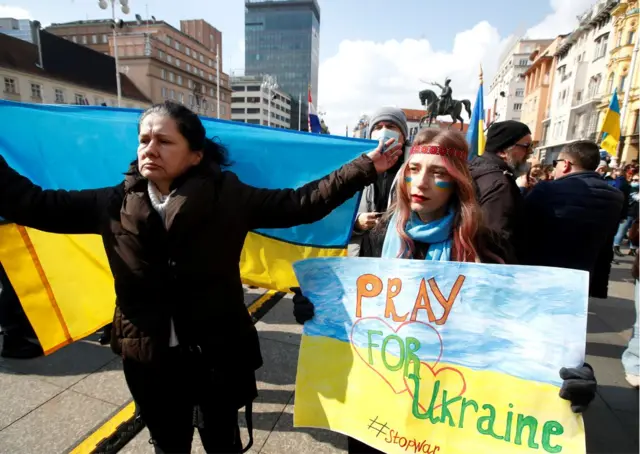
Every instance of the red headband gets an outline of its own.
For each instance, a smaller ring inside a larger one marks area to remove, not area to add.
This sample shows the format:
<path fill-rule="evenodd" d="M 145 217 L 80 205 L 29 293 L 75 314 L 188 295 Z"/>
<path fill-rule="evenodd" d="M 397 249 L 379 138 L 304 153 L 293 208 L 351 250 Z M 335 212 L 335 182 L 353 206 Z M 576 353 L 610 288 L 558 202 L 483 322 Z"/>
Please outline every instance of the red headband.
<path fill-rule="evenodd" d="M 426 145 L 415 145 L 410 150 L 410 155 L 417 154 L 429 154 L 442 156 L 453 157 L 464 160 L 467 158 L 467 154 L 465 151 L 457 149 L 438 146 Z"/>

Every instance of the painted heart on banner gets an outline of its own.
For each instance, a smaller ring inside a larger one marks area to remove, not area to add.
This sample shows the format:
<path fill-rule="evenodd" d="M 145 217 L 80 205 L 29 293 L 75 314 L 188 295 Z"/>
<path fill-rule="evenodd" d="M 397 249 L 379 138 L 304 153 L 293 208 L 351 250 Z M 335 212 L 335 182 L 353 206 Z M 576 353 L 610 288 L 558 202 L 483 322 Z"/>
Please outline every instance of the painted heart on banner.
<path fill-rule="evenodd" d="M 422 411 L 426 412 L 430 404 L 432 398 L 432 394 L 436 380 L 440 380 L 440 385 L 436 402 L 441 399 L 443 389 L 447 391 L 447 400 L 463 395 L 467 388 L 464 374 L 456 368 L 451 366 L 447 366 L 436 368 L 422 361 L 420 367 L 420 386 L 419 405 Z M 414 381 L 404 376 L 405 385 L 408 392 L 412 399 L 414 398 Z M 442 404 L 434 405 L 434 409 L 441 408 Z"/>
<path fill-rule="evenodd" d="M 375 317 L 365 317 L 357 320 L 353 325 L 350 338 L 352 345 L 355 346 L 354 337 L 357 332 L 366 332 L 366 330 L 375 329 L 383 333 L 381 337 L 376 339 L 376 343 L 380 346 L 382 345 L 382 340 L 387 336 L 395 334 L 404 339 L 403 334 L 409 334 L 409 329 L 419 327 L 422 331 L 420 337 L 423 339 L 433 336 L 432 343 L 438 345 L 438 349 L 436 360 L 431 363 L 423 363 L 430 364 L 431 369 L 436 367 L 442 357 L 443 349 L 443 344 L 442 339 L 439 333 L 434 327 L 427 323 L 419 321 L 411 321 L 405 322 L 394 328 L 381 318 Z M 408 390 L 404 375 L 404 366 L 396 371 L 391 371 L 386 368 L 381 360 L 375 361 L 371 365 L 368 360 L 361 355 L 359 349 L 353 348 L 361 360 L 387 383 L 394 393 L 401 394 Z M 380 347 L 374 349 L 380 353 Z"/>

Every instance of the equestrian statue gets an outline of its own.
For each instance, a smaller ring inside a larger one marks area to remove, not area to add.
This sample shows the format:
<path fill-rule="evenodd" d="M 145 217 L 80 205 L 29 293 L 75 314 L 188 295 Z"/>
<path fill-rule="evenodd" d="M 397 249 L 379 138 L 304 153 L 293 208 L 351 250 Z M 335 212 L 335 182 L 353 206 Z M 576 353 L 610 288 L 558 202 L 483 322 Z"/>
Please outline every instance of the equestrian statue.
<path fill-rule="evenodd" d="M 470 119 L 471 115 L 471 105 L 469 100 L 465 99 L 460 101 L 452 99 L 452 90 L 450 86 L 451 79 L 446 78 L 443 86 L 435 82 L 430 82 L 429 84 L 441 88 L 440 98 L 433 90 L 426 89 L 419 92 L 419 97 L 422 105 L 425 106 L 426 114 L 420 120 L 419 127 L 422 127 L 424 121 L 428 119 L 428 127 L 430 127 L 433 121 L 439 116 L 449 115 L 452 119 L 452 127 L 459 120 L 461 124 L 460 130 L 463 131 L 464 121 L 460 115 L 464 106 Z"/>

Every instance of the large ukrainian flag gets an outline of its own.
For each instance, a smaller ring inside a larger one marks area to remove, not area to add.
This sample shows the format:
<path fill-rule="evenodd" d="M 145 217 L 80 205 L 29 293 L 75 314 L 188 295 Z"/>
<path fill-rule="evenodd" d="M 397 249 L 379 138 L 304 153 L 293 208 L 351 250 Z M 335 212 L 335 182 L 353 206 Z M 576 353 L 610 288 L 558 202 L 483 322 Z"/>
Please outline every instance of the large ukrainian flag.
<path fill-rule="evenodd" d="M 483 98 L 483 81 L 482 68 L 480 71 L 480 83 L 475 103 L 469 123 L 469 127 L 467 133 L 467 140 L 469 144 L 469 161 L 475 157 L 483 154 L 486 141 L 484 131 L 484 124 L 485 120 Z"/>
<path fill-rule="evenodd" d="M 137 145 L 137 121 L 141 111 L 90 106 L 57 106 L 24 104 L 0 101 L 0 153 L 14 169 L 46 189 L 84 189 L 114 185 L 122 181 L 124 173 L 135 156 Z M 54 235 L 12 224 L 0 224 L 0 259 L 47 354 L 97 330 L 111 320 L 115 299 L 113 282 L 100 237 L 92 235 Z M 210 137 L 217 137 L 228 147 L 233 170 L 243 182 L 259 187 L 272 188 L 297 187 L 323 176 L 359 155 L 374 148 L 375 142 L 333 136 L 309 134 L 210 119 L 202 119 Z M 344 256 L 359 199 L 359 193 L 318 223 L 285 229 L 257 230 L 247 237 L 240 264 L 243 282 L 284 292 L 297 283 L 291 263 L 309 257 Z"/>

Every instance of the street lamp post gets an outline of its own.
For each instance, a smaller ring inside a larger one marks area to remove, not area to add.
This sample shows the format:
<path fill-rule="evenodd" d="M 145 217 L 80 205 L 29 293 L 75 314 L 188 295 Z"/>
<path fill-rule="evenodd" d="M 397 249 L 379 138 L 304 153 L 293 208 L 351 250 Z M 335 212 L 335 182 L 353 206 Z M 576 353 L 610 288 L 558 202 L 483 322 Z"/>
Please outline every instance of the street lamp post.
<path fill-rule="evenodd" d="M 106 10 L 110 1 L 111 5 L 112 15 L 112 25 L 114 45 L 114 54 L 116 74 L 117 97 L 118 107 L 121 107 L 121 99 L 122 95 L 121 90 L 121 84 L 118 49 L 117 42 L 117 34 L 116 30 L 117 26 L 122 27 L 122 20 L 119 25 L 116 21 L 115 6 L 116 0 L 99 0 L 98 4 L 101 9 Z M 130 10 L 128 4 L 128 0 L 119 0 L 121 7 L 122 14 L 129 14 Z"/>
<path fill-rule="evenodd" d="M 262 88 L 268 88 L 268 126 L 271 127 L 271 106 L 272 90 L 279 88 L 275 77 L 268 75 L 263 76 Z"/>

